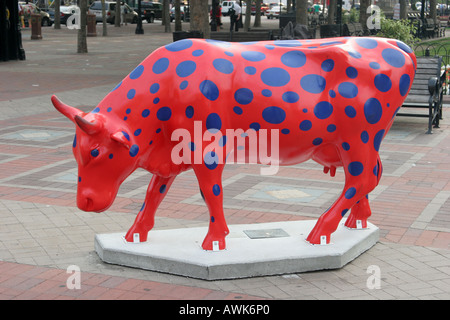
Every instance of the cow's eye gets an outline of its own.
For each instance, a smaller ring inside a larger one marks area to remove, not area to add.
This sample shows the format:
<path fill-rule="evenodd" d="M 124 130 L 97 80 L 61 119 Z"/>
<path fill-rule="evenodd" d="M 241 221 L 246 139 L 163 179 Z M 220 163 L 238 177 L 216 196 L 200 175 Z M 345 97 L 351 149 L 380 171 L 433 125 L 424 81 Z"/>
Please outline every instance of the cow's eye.
<path fill-rule="evenodd" d="M 92 151 L 91 149 L 91 154 L 93 157 L 97 157 L 99 154 L 99 150 L 97 149 L 93 149 Z"/>

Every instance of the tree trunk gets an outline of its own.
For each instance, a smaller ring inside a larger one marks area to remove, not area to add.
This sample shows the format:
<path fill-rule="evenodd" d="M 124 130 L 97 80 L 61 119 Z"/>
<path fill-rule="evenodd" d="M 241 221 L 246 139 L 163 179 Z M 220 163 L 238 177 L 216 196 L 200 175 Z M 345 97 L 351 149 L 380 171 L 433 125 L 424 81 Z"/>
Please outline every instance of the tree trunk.
<path fill-rule="evenodd" d="M 106 7 L 105 0 L 101 0 L 102 2 L 102 22 L 103 36 L 107 36 L 107 32 L 106 11 Z"/>
<path fill-rule="evenodd" d="M 88 52 L 87 45 L 87 34 L 86 29 L 87 15 L 87 0 L 80 0 L 80 28 L 78 31 L 77 52 L 78 53 L 86 53 Z"/>
<path fill-rule="evenodd" d="M 121 17 L 121 11 L 120 4 L 120 0 L 116 0 L 115 14 L 115 18 L 114 23 L 115 23 L 115 27 L 120 27 Z"/>
<path fill-rule="evenodd" d="M 402 20 L 406 20 L 407 18 L 407 0 L 400 0 L 400 19 Z"/>
<path fill-rule="evenodd" d="M 54 18 L 54 29 L 61 29 L 60 22 L 60 0 L 54 0 L 55 11 Z"/>
<path fill-rule="evenodd" d="M 181 7 L 180 9 L 181 1 L 182 0 L 175 0 L 175 31 L 182 31 L 181 13 Z"/>
<path fill-rule="evenodd" d="M 437 1 L 435 0 L 431 0 L 429 1 L 430 5 L 430 18 L 433 18 L 431 19 L 436 20 L 437 18 L 437 11 L 436 7 L 437 5 Z"/>
<path fill-rule="evenodd" d="M 303 25 L 308 25 L 308 18 L 307 14 L 308 2 L 307 0 L 297 0 L 296 5 L 296 23 Z"/>
<path fill-rule="evenodd" d="M 170 0 L 164 0 L 164 10 L 163 15 L 164 13 L 165 27 L 165 32 L 168 33 L 173 32 L 171 31 L 170 14 Z"/>
<path fill-rule="evenodd" d="M 368 19 L 371 15 L 371 13 L 367 13 L 367 9 L 370 5 L 371 4 L 371 0 L 360 0 L 360 18 L 359 22 L 360 22 L 363 29 L 365 30 L 369 29 L 367 27 L 367 21 Z"/>
<path fill-rule="evenodd" d="M 245 0 L 246 6 L 245 18 L 244 23 L 244 31 L 248 31 L 250 27 L 251 15 L 251 4 L 252 0 Z M 243 12 L 242 13 L 243 15 Z"/>
<path fill-rule="evenodd" d="M 327 23 L 330 24 L 335 24 L 335 20 L 337 1 L 335 0 L 330 0 L 329 4 L 328 11 Z M 361 2 L 364 1 L 366 0 L 361 0 Z"/>
<path fill-rule="evenodd" d="M 261 25 L 261 1 L 263 0 L 256 0 L 255 7 L 256 12 L 255 13 L 254 27 L 260 27 Z"/>
<path fill-rule="evenodd" d="M 209 38 L 210 34 L 209 26 L 209 22 L 208 1 L 202 0 L 190 0 L 190 12 L 191 16 L 190 23 L 190 30 L 195 31 L 199 31 L 203 33 L 204 38 Z"/>

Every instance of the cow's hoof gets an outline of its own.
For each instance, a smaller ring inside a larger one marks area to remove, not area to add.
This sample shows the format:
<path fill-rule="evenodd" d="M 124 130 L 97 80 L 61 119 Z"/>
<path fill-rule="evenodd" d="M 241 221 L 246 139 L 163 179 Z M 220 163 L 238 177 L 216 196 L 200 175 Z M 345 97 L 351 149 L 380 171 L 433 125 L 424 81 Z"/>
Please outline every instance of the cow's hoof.
<path fill-rule="evenodd" d="M 125 240 L 128 242 L 133 243 L 137 243 L 146 242 L 147 240 L 148 231 L 137 231 L 135 227 L 134 229 L 133 226 L 127 233 L 125 236 Z"/>
<path fill-rule="evenodd" d="M 204 250 L 211 251 L 216 251 L 225 250 L 226 248 L 226 244 L 225 239 L 224 237 L 220 239 L 214 238 L 211 236 L 207 235 L 203 242 L 202 247 Z"/>
<path fill-rule="evenodd" d="M 345 223 L 345 225 L 346 227 L 352 229 L 363 229 L 367 228 L 367 220 L 358 220 L 358 219 L 351 216 L 351 214 Z"/>
<path fill-rule="evenodd" d="M 330 244 L 330 235 L 316 235 L 312 232 L 305 240 L 311 244 L 320 245 L 325 245 Z"/>

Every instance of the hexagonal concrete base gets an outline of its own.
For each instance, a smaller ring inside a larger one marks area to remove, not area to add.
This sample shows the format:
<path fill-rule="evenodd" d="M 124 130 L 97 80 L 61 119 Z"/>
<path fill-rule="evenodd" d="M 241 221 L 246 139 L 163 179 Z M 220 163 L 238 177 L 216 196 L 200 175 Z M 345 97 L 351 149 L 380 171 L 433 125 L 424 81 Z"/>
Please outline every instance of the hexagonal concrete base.
<path fill-rule="evenodd" d="M 208 280 L 229 279 L 270 275 L 286 274 L 320 270 L 341 268 L 377 243 L 379 236 L 379 228 L 369 223 L 367 229 L 349 229 L 344 226 L 345 218 L 332 235 L 331 239 L 332 243 L 327 245 L 311 245 L 304 240 L 317 222 L 315 220 L 282 222 L 240 225 L 229 225 L 230 233 L 226 239 L 228 249 L 220 251 L 205 251 L 200 247 L 208 227 L 189 228 L 166 230 L 153 230 L 149 232 L 147 243 L 131 243 L 124 241 L 124 233 L 104 234 L 98 234 L 95 238 L 95 249 L 101 259 L 108 263 L 179 275 Z"/>

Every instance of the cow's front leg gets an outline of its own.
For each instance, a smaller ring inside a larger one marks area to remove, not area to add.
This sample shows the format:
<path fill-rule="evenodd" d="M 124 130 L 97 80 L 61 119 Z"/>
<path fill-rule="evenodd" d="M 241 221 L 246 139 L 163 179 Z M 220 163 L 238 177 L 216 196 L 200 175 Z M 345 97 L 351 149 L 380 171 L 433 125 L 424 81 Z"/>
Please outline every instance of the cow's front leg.
<path fill-rule="evenodd" d="M 147 241 L 148 232 L 154 227 L 154 219 L 155 213 L 159 205 L 167 193 L 171 185 L 175 178 L 175 176 L 166 178 L 155 175 L 153 176 L 147 190 L 145 201 L 140 211 L 137 216 L 133 225 L 128 231 L 125 237 L 126 241 L 131 242 L 143 242 Z"/>
<path fill-rule="evenodd" d="M 202 248 L 205 250 L 222 250 L 226 248 L 225 236 L 229 234 L 229 230 L 226 223 L 223 210 L 223 194 L 221 178 L 224 165 L 220 164 L 216 166 L 206 166 L 203 164 L 194 168 L 199 184 L 199 186 L 206 204 L 209 210 L 210 215 L 209 230 L 202 244 Z"/>

